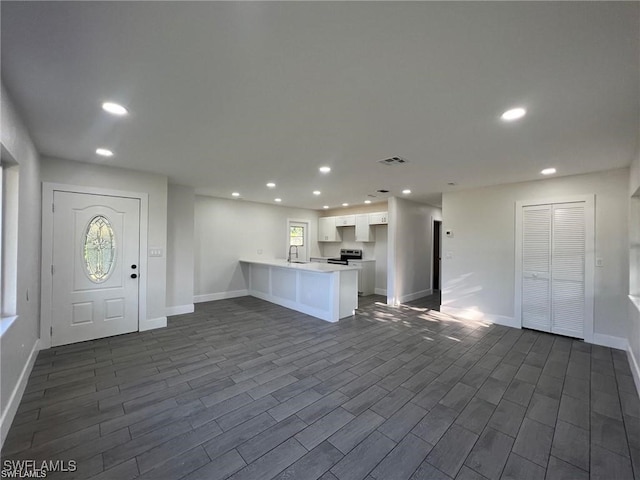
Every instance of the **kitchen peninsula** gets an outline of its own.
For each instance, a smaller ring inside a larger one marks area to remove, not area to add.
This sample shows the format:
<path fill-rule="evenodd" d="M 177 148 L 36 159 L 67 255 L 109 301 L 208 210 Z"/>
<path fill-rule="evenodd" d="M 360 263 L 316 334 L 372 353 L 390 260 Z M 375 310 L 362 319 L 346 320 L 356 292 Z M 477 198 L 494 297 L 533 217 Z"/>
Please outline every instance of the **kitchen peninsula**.
<path fill-rule="evenodd" d="M 330 322 L 336 322 L 340 319 L 353 315 L 358 305 L 358 268 L 354 266 L 338 265 L 323 263 L 290 263 L 283 259 L 240 259 L 250 295 Z"/>

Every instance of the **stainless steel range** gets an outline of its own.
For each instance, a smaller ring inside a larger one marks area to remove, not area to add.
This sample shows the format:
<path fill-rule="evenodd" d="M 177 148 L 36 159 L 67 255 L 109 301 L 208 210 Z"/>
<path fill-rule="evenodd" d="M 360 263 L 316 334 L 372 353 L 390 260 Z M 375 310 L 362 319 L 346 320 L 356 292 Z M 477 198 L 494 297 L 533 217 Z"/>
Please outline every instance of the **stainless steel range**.
<path fill-rule="evenodd" d="M 340 257 L 332 258 L 327 259 L 327 263 L 335 264 L 348 265 L 348 260 L 362 260 L 362 249 L 340 249 Z"/>

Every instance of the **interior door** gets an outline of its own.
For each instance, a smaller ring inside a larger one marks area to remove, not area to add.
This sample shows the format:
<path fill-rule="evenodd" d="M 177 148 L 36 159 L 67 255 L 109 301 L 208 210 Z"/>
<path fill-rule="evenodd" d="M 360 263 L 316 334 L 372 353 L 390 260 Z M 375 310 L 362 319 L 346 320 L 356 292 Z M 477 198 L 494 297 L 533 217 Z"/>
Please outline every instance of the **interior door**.
<path fill-rule="evenodd" d="M 52 304 L 52 346 L 78 342 L 136 331 L 138 326 L 139 239 L 140 235 L 140 199 L 58 191 L 54 191 L 53 259 L 52 272 L 53 277 Z"/>
<path fill-rule="evenodd" d="M 550 283 L 551 275 L 551 205 L 537 205 L 523 207 L 522 262 L 522 323 L 523 327 L 550 332 L 551 325 Z"/>
<path fill-rule="evenodd" d="M 584 202 L 573 202 L 544 205 L 524 206 L 522 214 L 522 325 L 525 327 L 583 339 L 586 313 L 585 295 L 586 227 Z"/>

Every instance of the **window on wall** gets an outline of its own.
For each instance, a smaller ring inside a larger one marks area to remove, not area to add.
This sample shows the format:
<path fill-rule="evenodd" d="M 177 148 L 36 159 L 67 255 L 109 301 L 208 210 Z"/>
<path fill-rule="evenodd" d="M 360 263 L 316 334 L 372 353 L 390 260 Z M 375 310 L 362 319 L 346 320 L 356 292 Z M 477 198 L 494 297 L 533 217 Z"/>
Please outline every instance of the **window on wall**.
<path fill-rule="evenodd" d="M 630 265 L 630 295 L 635 297 L 635 302 L 640 310 L 640 189 L 631 197 L 630 206 L 630 250 L 629 254 Z"/>
<path fill-rule="evenodd" d="M 0 161 L 0 197 L 2 201 L 0 212 L 0 311 L 2 322 L 0 326 L 0 334 L 4 333 L 17 314 L 17 261 L 18 239 L 18 202 L 19 180 L 19 169 L 18 165 L 9 161 L 3 156 Z"/>
<path fill-rule="evenodd" d="M 290 229 L 290 235 L 289 233 L 290 240 L 289 244 L 296 246 L 304 246 L 304 226 L 291 226 Z"/>

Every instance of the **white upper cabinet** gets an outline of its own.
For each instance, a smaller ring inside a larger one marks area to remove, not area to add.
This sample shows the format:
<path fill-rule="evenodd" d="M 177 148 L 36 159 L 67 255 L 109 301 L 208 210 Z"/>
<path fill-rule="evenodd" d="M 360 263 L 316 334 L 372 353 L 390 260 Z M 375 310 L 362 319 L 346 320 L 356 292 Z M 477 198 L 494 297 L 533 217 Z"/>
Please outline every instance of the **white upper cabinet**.
<path fill-rule="evenodd" d="M 346 216 L 341 216 L 335 217 L 336 219 L 336 226 L 338 227 L 351 226 L 355 226 L 356 224 L 356 216 L 354 215 L 344 215 Z"/>
<path fill-rule="evenodd" d="M 369 224 L 373 225 L 380 224 L 387 224 L 388 222 L 388 212 L 377 212 L 373 213 L 370 213 L 368 219 L 369 217 Z"/>
<path fill-rule="evenodd" d="M 355 216 L 355 240 L 358 242 L 373 242 L 375 239 L 375 234 L 374 230 L 371 226 L 369 220 L 369 214 L 361 214 Z"/>
<path fill-rule="evenodd" d="M 320 217 L 318 221 L 318 241 L 323 242 L 337 242 L 341 241 L 341 235 L 336 226 L 336 217 Z"/>

